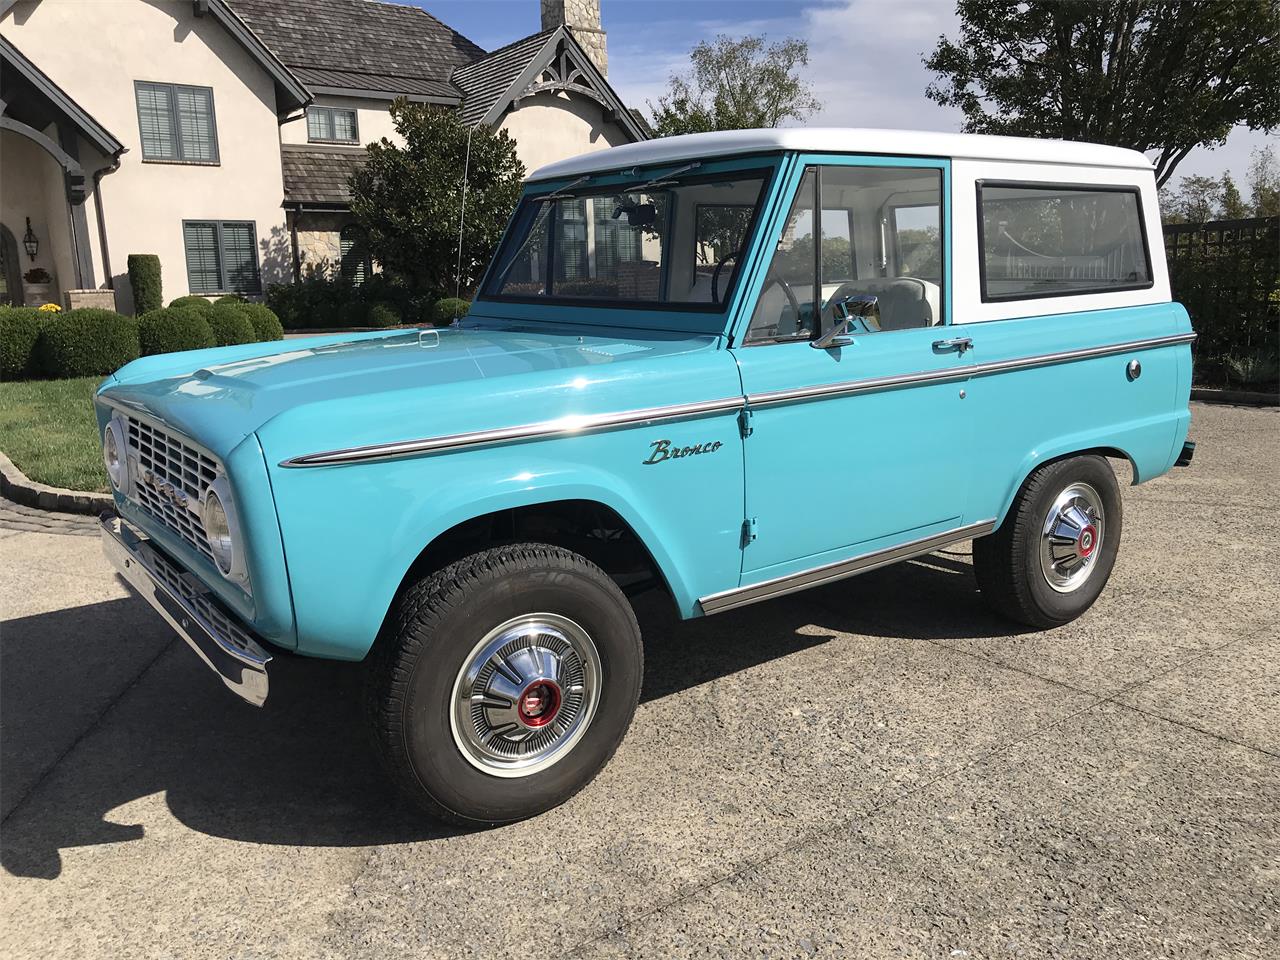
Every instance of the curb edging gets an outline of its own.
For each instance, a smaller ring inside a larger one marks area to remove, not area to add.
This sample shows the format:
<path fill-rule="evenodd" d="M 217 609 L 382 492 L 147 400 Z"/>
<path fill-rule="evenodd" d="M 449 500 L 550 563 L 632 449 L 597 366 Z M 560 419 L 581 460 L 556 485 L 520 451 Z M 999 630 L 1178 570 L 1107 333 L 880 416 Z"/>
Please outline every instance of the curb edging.
<path fill-rule="evenodd" d="M 4 453 L 0 451 L 0 494 L 16 503 L 42 510 L 90 515 L 95 515 L 114 506 L 114 501 L 111 495 L 56 487 L 29 479 Z"/>
<path fill-rule="evenodd" d="M 1192 387 L 1190 399 L 1197 401 L 1224 404 L 1255 406 L 1280 406 L 1280 396 L 1269 393 Z"/>

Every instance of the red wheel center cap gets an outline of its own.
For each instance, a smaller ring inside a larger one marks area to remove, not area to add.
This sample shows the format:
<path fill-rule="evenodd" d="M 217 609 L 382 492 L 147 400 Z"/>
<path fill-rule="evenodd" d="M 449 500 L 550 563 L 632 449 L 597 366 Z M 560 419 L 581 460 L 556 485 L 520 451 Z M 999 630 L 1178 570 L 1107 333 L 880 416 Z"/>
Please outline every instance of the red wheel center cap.
<path fill-rule="evenodd" d="M 1091 524 L 1086 526 L 1081 532 L 1078 543 L 1078 553 L 1083 558 L 1089 557 L 1095 548 L 1097 540 L 1097 533 L 1095 527 Z"/>
<path fill-rule="evenodd" d="M 540 727 L 550 722 L 558 712 L 561 704 L 561 692 L 557 684 L 547 679 L 539 679 L 528 685 L 518 699 L 517 708 L 521 721 L 526 725 L 532 727 Z"/>

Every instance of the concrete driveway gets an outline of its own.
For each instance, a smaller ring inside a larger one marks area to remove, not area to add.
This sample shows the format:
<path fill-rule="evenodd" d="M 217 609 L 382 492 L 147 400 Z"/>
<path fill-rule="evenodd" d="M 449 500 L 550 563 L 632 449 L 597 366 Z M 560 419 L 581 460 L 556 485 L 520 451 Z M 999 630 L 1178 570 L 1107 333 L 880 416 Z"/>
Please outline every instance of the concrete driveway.
<path fill-rule="evenodd" d="M 0 509 L 2 605 L 0 954 L 9 958 L 72 957 L 841 956 L 870 957 L 1276 957 L 1280 942 L 1280 413 L 1199 405 L 1194 409 L 1195 466 L 1125 493 L 1125 540 L 1111 585 L 1087 617 L 1051 633 L 1026 633 L 987 613 L 976 592 L 965 548 L 696 623 L 671 623 L 657 608 L 646 614 L 647 676 L 631 734 L 601 778 L 567 805 L 525 824 L 462 834 L 417 818 L 389 793 L 371 761 L 359 720 L 357 670 L 296 659 L 280 663 L 265 711 L 237 702 L 108 571 L 84 525 Z"/>

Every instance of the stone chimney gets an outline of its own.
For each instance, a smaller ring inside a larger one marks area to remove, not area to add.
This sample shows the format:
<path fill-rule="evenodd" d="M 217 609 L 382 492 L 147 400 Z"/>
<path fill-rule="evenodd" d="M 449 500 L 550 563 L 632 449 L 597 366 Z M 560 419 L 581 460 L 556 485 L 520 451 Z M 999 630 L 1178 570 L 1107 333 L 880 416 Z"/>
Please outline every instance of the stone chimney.
<path fill-rule="evenodd" d="M 602 27 L 600 11 L 600 0 L 541 0 L 541 22 L 543 30 L 551 30 L 563 25 L 569 28 L 577 41 L 591 58 L 602 74 L 607 76 L 607 57 L 606 34 Z"/>

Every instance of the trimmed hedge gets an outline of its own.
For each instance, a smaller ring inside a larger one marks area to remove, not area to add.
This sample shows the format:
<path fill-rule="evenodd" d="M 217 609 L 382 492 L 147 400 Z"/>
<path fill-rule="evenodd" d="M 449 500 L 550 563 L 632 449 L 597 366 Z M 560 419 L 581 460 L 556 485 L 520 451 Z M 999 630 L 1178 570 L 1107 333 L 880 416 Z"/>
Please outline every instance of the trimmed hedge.
<path fill-rule="evenodd" d="M 33 307 L 22 307 L 18 308 L 0 307 L 0 381 L 24 379 L 37 373 L 35 354 L 40 331 L 48 315 L 43 314 Z"/>
<path fill-rule="evenodd" d="M 109 374 L 140 355 L 138 324 L 135 319 L 105 309 L 83 308 L 55 314 L 47 319 L 41 330 L 36 349 L 38 368 L 49 377 L 66 378 Z"/>
<path fill-rule="evenodd" d="M 191 309 L 199 311 L 201 315 L 207 317 L 208 311 L 212 309 L 213 303 L 204 297 L 192 295 L 176 298 L 169 305 L 169 309 Z"/>
<path fill-rule="evenodd" d="M 139 338 L 141 354 L 145 356 L 163 353 L 204 348 L 216 346 L 216 339 L 208 321 L 199 310 L 169 307 L 151 312 L 139 318 Z"/>
<path fill-rule="evenodd" d="M 253 329 L 255 340 L 259 342 L 276 341 L 282 340 L 284 336 L 283 328 L 280 318 L 268 307 L 262 304 L 254 303 L 241 303 L 238 308 L 247 317 Z"/>
<path fill-rule="evenodd" d="M 135 316 L 139 316 L 152 310 L 158 309 L 163 305 L 162 290 L 161 264 L 158 256 L 151 254 L 132 254 L 127 257 L 127 271 L 133 294 Z"/>
<path fill-rule="evenodd" d="M 248 302 L 243 296 L 236 294 L 227 294 L 219 297 L 213 301 L 213 305 L 226 304 L 244 304 Z"/>
<path fill-rule="evenodd" d="M 456 320 L 467 315 L 470 307 L 470 302 L 464 299 L 456 298 L 445 298 L 438 301 L 432 309 L 432 322 L 437 326 L 447 326 Z"/>
<path fill-rule="evenodd" d="M 254 328 L 248 317 L 237 304 L 224 303 L 216 304 L 207 312 L 206 318 L 219 347 L 255 342 Z"/>
<path fill-rule="evenodd" d="M 387 302 L 377 302 L 370 306 L 366 320 L 368 327 L 392 327 L 401 323 L 401 313 L 397 305 Z"/>

